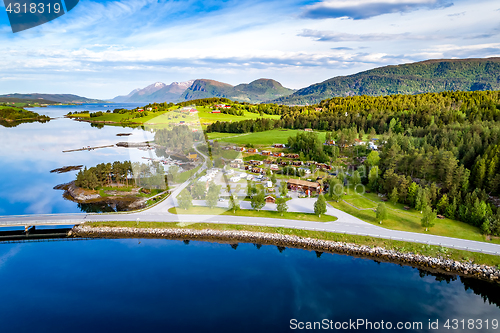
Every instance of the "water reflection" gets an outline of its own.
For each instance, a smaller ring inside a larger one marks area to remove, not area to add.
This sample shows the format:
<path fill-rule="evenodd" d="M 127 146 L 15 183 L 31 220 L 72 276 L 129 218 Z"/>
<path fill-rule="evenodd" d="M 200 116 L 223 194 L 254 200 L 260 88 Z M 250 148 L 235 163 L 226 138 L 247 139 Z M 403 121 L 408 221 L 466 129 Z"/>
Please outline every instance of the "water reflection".
<path fill-rule="evenodd" d="M 106 331 L 239 332 L 289 332 L 290 319 L 295 318 L 300 321 L 320 321 L 326 318 L 335 321 L 362 318 L 373 322 L 381 320 L 395 322 L 439 320 L 441 324 L 448 318 L 494 319 L 499 317 L 498 286 L 487 282 L 470 279 L 449 279 L 433 273 L 421 273 L 418 269 L 349 256 L 324 253 L 319 260 L 314 252 L 291 248 L 278 252 L 276 246 L 262 245 L 258 251 L 256 245 L 239 243 L 236 251 L 229 245 L 196 241 L 185 242 L 160 239 L 104 239 L 91 241 L 18 244 L 0 244 L 0 284 L 10 288 L 0 288 L 0 317 L 3 332 L 28 331 L 67 332 L 70 326 L 72 332 Z M 425 325 L 422 332 L 430 332 Z M 32 282 L 36 271 L 36 283 Z M 25 319 L 29 309 L 29 320 Z"/>
<path fill-rule="evenodd" d="M 0 214 L 5 215 L 43 213 L 60 213 L 81 212 L 80 207 L 75 203 L 64 199 L 61 191 L 52 189 L 57 185 L 67 183 L 74 180 L 76 176 L 76 170 L 60 174 L 49 171 L 66 166 L 77 165 L 94 166 L 100 163 L 111 163 L 115 161 L 138 160 L 155 153 L 118 147 L 66 153 L 62 150 L 77 149 L 86 146 L 99 146 L 112 145 L 124 140 L 116 135 L 123 132 L 122 126 L 106 126 L 102 128 L 96 127 L 86 122 L 80 122 L 61 117 L 71 111 L 89 110 L 93 111 L 106 110 L 104 105 L 93 104 L 77 106 L 54 106 L 43 108 L 34 108 L 29 110 L 57 118 L 45 123 L 25 123 L 13 128 L 0 127 L 0 136 L 2 144 L 0 148 L 0 208 Z M 140 128 L 136 128 L 126 131 L 132 134 L 125 139 L 135 141 L 143 141 L 153 139 L 153 134 Z M 108 211 L 115 208 L 111 205 L 103 205 L 100 211 Z M 99 207 L 92 208 L 82 205 L 83 211 L 88 210 L 99 211 Z M 126 107 L 121 104 L 113 107 Z M 132 108 L 136 104 L 127 106 Z"/>

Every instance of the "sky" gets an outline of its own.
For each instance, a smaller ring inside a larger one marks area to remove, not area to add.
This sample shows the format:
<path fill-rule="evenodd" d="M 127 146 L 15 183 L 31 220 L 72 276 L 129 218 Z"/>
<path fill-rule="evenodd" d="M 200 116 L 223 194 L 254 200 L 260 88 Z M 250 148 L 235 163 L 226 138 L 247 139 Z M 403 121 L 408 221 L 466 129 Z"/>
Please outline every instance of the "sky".
<path fill-rule="evenodd" d="M 99 1 L 81 0 L 75 8 L 59 18 L 40 26 L 16 33 L 12 33 L 4 6 L 0 11 L 0 94 L 13 93 L 70 93 L 91 98 L 109 99 L 156 82 L 172 83 L 201 78 L 217 80 L 231 84 L 247 83 L 260 78 L 273 78 L 289 88 L 299 89 L 340 75 L 347 75 L 382 66 L 445 58 L 480 58 L 500 56 L 500 2 L 495 0 L 343 0 L 304 1 L 294 0 L 219 0 L 139 0 Z"/>

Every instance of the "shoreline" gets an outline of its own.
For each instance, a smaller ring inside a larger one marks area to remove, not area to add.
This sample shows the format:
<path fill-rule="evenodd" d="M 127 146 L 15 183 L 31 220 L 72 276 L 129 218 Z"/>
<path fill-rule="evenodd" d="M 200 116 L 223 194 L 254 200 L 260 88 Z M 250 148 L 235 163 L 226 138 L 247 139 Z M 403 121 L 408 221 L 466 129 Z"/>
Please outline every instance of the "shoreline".
<path fill-rule="evenodd" d="M 495 267 L 461 262 L 448 259 L 432 257 L 417 254 L 401 252 L 386 249 L 382 247 L 373 247 L 351 243 L 340 242 L 273 233 L 238 230 L 236 231 L 205 229 L 201 230 L 169 228 L 141 228 L 119 227 L 92 227 L 85 225 L 77 225 L 68 233 L 69 237 L 104 238 L 156 238 L 178 240 L 193 240 L 233 244 L 238 242 L 280 246 L 336 254 L 341 254 L 383 262 L 393 263 L 423 269 L 428 271 L 450 275 L 456 275 L 490 281 L 500 282 L 500 270 Z"/>

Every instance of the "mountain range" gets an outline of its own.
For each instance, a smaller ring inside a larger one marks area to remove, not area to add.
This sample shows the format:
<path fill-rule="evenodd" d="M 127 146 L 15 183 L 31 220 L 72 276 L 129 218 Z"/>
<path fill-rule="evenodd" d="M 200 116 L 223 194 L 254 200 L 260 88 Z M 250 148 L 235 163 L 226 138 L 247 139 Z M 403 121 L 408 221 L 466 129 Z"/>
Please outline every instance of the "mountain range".
<path fill-rule="evenodd" d="M 103 100 L 96 99 L 92 99 L 71 94 L 42 94 L 38 93 L 26 94 L 12 93 L 14 94 L 10 94 L 0 95 L 0 98 L 3 97 L 20 99 L 25 100 L 46 100 L 50 102 L 46 104 L 59 103 L 103 103 Z"/>
<path fill-rule="evenodd" d="M 280 104 L 293 104 L 300 105 L 308 103 L 313 104 L 329 98 L 341 96 L 364 95 L 377 96 L 395 94 L 416 94 L 420 93 L 449 91 L 500 90 L 500 58 L 461 59 L 448 59 L 430 60 L 407 64 L 381 67 L 351 75 L 335 77 L 299 90 L 288 96 L 276 99 L 272 102 Z"/>
<path fill-rule="evenodd" d="M 146 87 L 142 89 L 139 88 L 135 89 L 127 95 L 123 96 L 118 96 L 110 100 L 113 102 L 142 102 L 146 103 L 155 102 L 177 102 L 182 93 L 187 89 L 193 84 L 194 80 L 184 82 L 174 82 L 168 85 L 161 82 L 157 82 Z"/>
<path fill-rule="evenodd" d="M 420 93 L 448 91 L 500 90 L 500 57 L 494 58 L 446 59 L 429 60 L 413 63 L 381 67 L 346 76 L 338 76 L 296 91 L 282 86 L 279 82 L 271 79 L 259 79 L 246 84 L 233 85 L 209 79 L 200 79 L 183 82 L 174 82 L 168 85 L 161 82 L 157 82 L 146 87 L 134 89 L 127 95 L 116 97 L 108 101 L 119 103 L 128 102 L 148 103 L 153 102 L 179 102 L 197 99 L 215 97 L 223 97 L 242 102 L 258 103 L 269 102 L 280 104 L 294 105 L 315 104 L 332 97 L 362 95 L 377 96 L 395 94 L 416 94 Z M 68 94 L 15 94 L 0 95 L 0 97 L 28 100 L 46 100 L 59 103 L 101 103 L 105 101 Z"/>
<path fill-rule="evenodd" d="M 136 89 L 125 96 L 117 96 L 110 101 L 115 102 L 178 102 L 196 99 L 215 97 L 224 97 L 243 102 L 258 103 L 292 94 L 295 90 L 283 87 L 279 82 L 269 79 L 259 79 L 247 84 L 240 84 L 235 86 L 225 83 L 213 80 L 203 79 L 197 79 L 184 82 L 177 82 L 167 85 L 161 82 L 157 82 L 142 89 Z"/>

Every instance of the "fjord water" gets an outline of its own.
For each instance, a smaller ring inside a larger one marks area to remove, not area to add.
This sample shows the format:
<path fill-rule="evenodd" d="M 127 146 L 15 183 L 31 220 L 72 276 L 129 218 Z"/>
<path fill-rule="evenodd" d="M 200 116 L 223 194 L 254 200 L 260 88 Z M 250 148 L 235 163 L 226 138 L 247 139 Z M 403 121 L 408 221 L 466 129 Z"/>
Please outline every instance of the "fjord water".
<path fill-rule="evenodd" d="M 347 321 L 360 318 L 371 321 L 412 322 L 423 322 L 423 329 L 417 332 L 426 332 L 429 319 L 444 324 L 445 319 L 500 319 L 498 301 L 500 290 L 497 285 L 475 280 L 458 280 L 423 274 L 419 270 L 410 267 L 341 255 L 323 254 L 318 258 L 315 252 L 288 248 L 279 250 L 276 246 L 256 246 L 252 244 L 231 245 L 192 241 L 187 244 L 181 241 L 158 239 L 95 239 L 97 240 L 9 244 L 0 244 L 0 320 L 1 332 L 290 332 L 290 320 L 295 318 L 299 321 L 319 321 L 326 318 L 335 321 Z M 496 331 L 491 330 L 466 330 L 470 332 L 483 331 Z M 441 326 L 438 332 L 448 331 Z"/>
<path fill-rule="evenodd" d="M 105 126 L 101 128 L 96 127 L 86 122 L 80 122 L 62 117 L 69 112 L 86 110 L 95 111 L 106 111 L 107 109 L 126 108 L 131 109 L 138 104 L 87 104 L 75 106 L 55 106 L 40 108 L 33 108 L 29 110 L 55 118 L 46 123 L 27 123 L 10 128 L 0 127 L 0 215 L 9 215 L 47 213 L 66 213 L 81 212 L 77 204 L 63 198 L 63 191 L 52 189 L 57 185 L 69 182 L 75 179 L 76 171 L 58 174 L 49 171 L 63 166 L 82 165 L 89 167 L 102 163 L 130 160 L 141 160 L 142 156 L 146 157 L 155 153 L 118 147 L 66 153 L 62 150 L 76 149 L 89 146 L 97 146 L 112 145 L 122 141 L 141 141 L 153 139 L 153 134 L 140 128 L 125 128 L 118 126 Z M 117 137 L 117 133 L 133 133 L 127 137 Z"/>

